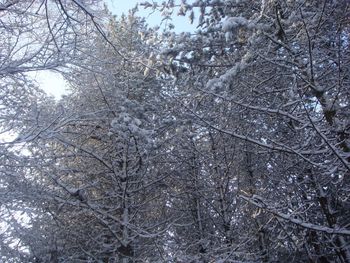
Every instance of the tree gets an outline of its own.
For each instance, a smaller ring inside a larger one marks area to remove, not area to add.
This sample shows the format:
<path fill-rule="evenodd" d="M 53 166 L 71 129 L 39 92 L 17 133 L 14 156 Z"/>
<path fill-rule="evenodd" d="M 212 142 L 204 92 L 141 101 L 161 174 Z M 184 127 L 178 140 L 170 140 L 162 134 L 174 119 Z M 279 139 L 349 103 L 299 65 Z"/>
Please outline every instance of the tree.
<path fill-rule="evenodd" d="M 74 56 L 81 60 L 66 67 L 65 73 L 73 92 L 56 104 L 46 100 L 34 86 L 23 94 L 35 94 L 36 100 L 18 95 L 5 102 L 14 107 L 12 111 L 3 110 L 10 127 L 23 127 L 17 142 L 23 146 L 22 150 L 4 147 L 2 157 L 4 179 L 1 186 L 4 217 L 10 230 L 4 232 L 1 250 L 4 260 L 23 261 L 156 262 L 349 262 L 348 194 L 349 188 L 349 124 L 346 117 L 349 112 L 349 37 L 349 4 L 345 1 L 211 1 L 147 3 L 143 6 L 162 10 L 166 17 L 175 10 L 194 21 L 198 13 L 198 30 L 193 33 L 159 32 L 150 28 L 132 12 L 118 21 L 111 17 L 104 35 L 98 30 L 90 36 L 91 46 L 79 46 Z M 24 211 L 28 222 L 21 221 L 17 214 Z M 22 101 L 31 106 L 29 111 L 20 106 Z"/>
<path fill-rule="evenodd" d="M 1 37 L 2 41 L 0 74 L 1 78 L 1 110 L 0 114 L 1 122 L 1 189 L 2 193 L 1 210 L 2 216 L 6 230 L 3 234 L 3 241 L 1 245 L 1 254 L 9 260 L 24 262 L 40 258 L 45 261 L 53 259 L 51 242 L 47 251 L 45 249 L 47 239 L 41 243 L 35 244 L 32 240 L 38 237 L 44 237 L 51 233 L 49 227 L 43 231 L 41 223 L 53 217 L 48 215 L 47 206 L 52 200 L 55 192 L 51 185 L 44 191 L 43 186 L 47 185 L 49 180 L 38 171 L 47 171 L 47 159 L 37 159 L 43 157 L 43 152 L 47 145 L 32 146 L 39 139 L 49 137 L 63 115 L 62 107 L 55 108 L 55 103 L 52 98 L 48 98 L 28 77 L 26 73 L 39 70 L 57 70 L 62 71 L 68 64 L 76 65 L 79 59 L 77 55 L 86 42 L 90 34 L 96 30 L 104 38 L 101 22 L 97 15 L 102 14 L 98 1 L 5 1 L 0 4 L 1 22 Z M 36 223 L 35 232 L 28 226 Z"/>
<path fill-rule="evenodd" d="M 262 247 L 260 260 L 268 261 L 263 252 L 268 248 L 270 259 L 278 259 L 299 250 L 297 260 L 304 258 L 326 262 L 337 259 L 341 262 L 349 262 L 349 256 L 346 223 L 340 212 L 348 206 L 348 199 L 344 196 L 348 188 L 347 176 L 349 169 L 347 138 L 348 123 L 344 117 L 348 111 L 348 89 L 344 86 L 347 81 L 347 28 L 346 23 L 349 5 L 346 1 L 335 2 L 325 1 L 286 2 L 272 1 L 209 2 L 197 1 L 191 5 L 184 1 L 178 6 L 183 16 L 187 10 L 193 17 L 195 8 L 199 9 L 199 30 L 195 35 L 187 34 L 169 38 L 169 49 L 163 52 L 163 57 L 176 77 L 174 88 L 186 87 L 187 96 L 183 96 L 188 113 L 205 128 L 247 143 L 247 147 L 241 146 L 241 150 L 247 153 L 247 168 L 237 168 L 242 172 L 247 169 L 248 173 L 241 180 L 246 186 L 240 188 L 239 196 L 242 202 L 239 211 L 244 212 L 245 202 L 256 207 L 260 219 L 248 219 L 259 221 L 257 230 L 265 236 L 256 235 L 257 244 Z M 294 230 L 282 243 L 272 238 L 288 232 L 288 229 Z M 215 103 L 222 105 L 226 112 L 213 110 Z M 166 2 L 162 8 L 176 8 L 176 4 Z M 204 105 L 211 110 L 204 113 L 199 105 Z M 227 123 L 225 114 L 232 113 Z M 254 207 L 247 212 L 254 213 Z"/>
<path fill-rule="evenodd" d="M 39 164 L 35 181 L 45 178 L 41 187 L 46 189 L 45 205 L 30 232 L 37 235 L 39 244 L 47 244 L 45 248 L 38 246 L 33 249 L 38 249 L 32 253 L 36 260 L 54 260 L 58 262 L 66 260 L 100 260 L 104 262 L 125 262 L 149 260 L 160 257 L 163 248 L 158 247 L 157 243 L 167 229 L 166 209 L 161 192 L 156 190 L 162 179 L 156 172 L 155 156 L 158 142 L 156 130 L 159 125 L 154 120 L 162 113 L 157 111 L 161 108 L 160 83 L 153 72 L 144 77 L 144 66 L 126 61 L 113 61 L 116 56 L 114 48 L 99 39 L 95 37 L 96 49 L 90 51 L 90 56 L 84 62 L 89 71 L 76 66 L 72 67 L 70 83 L 74 92 L 71 97 L 65 97 L 57 107 L 63 111 L 53 124 L 32 143 L 32 154 Z M 137 52 L 150 53 L 141 40 L 142 34 L 149 34 L 143 21 L 132 14 L 117 21 L 111 18 L 109 36 L 116 41 L 114 45 L 131 57 Z"/>

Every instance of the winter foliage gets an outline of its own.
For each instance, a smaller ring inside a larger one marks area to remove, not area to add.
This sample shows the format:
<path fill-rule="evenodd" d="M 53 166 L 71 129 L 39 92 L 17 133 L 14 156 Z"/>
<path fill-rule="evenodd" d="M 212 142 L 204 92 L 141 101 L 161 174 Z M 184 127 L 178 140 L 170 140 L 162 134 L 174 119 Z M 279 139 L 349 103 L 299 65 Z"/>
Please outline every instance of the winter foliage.
<path fill-rule="evenodd" d="M 257 0 L 213 0 L 148 2 L 140 3 L 140 7 L 162 15 L 165 29 L 147 27 L 145 19 L 137 17 L 137 8 L 118 18 L 111 15 L 99 1 L 89 0 L 4 1 L 0 3 L 0 25 L 2 45 L 0 52 L 0 262 L 172 262 L 176 263 L 249 262 L 350 262 L 350 107 L 350 58 L 349 47 L 350 3 L 345 0 Z M 57 102 L 48 96 L 28 77 L 27 72 L 51 69 L 62 74 L 70 87 L 70 93 Z M 196 32 L 175 33 L 171 19 L 175 14 L 188 17 L 191 23 L 198 23 Z"/>

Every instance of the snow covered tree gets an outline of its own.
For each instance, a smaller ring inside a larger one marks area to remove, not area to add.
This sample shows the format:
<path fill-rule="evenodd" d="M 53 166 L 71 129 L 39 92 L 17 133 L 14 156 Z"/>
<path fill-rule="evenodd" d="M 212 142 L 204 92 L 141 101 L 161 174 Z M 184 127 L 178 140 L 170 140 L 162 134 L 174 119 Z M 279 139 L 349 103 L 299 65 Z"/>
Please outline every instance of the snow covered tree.
<path fill-rule="evenodd" d="M 72 87 L 72 96 L 63 98 L 57 107 L 62 109 L 62 114 L 52 126 L 35 141 L 33 148 L 46 156 L 42 156 L 43 164 L 38 172 L 38 178 L 48 178 L 43 184 L 49 189 L 45 200 L 47 210 L 43 216 L 37 220 L 36 226 L 44 229 L 32 228 L 33 233 L 38 232 L 42 235 L 38 242 L 43 244 L 48 240 L 53 240 L 46 247 L 45 257 L 37 256 L 38 260 L 47 260 L 53 253 L 58 262 L 77 260 L 111 262 L 143 262 L 147 260 L 153 261 L 161 256 L 163 248 L 157 244 L 157 239 L 162 238 L 167 226 L 166 206 L 162 193 L 157 188 L 162 182 L 162 175 L 157 173 L 155 158 L 159 143 L 157 137 L 158 120 L 161 113 L 161 82 L 157 79 L 154 71 L 144 75 L 145 66 L 128 58 L 136 57 L 142 60 L 142 54 L 147 58 L 152 49 L 146 47 L 142 38 L 153 30 L 146 28 L 143 21 L 131 14 L 123 16 L 119 22 L 111 18 L 109 36 L 114 42 L 113 46 L 96 36 L 95 41 L 96 49 L 89 49 L 90 56 L 81 61 L 85 68 L 72 66 L 70 80 Z M 119 59 L 115 47 L 122 51 L 128 59 Z"/>
<path fill-rule="evenodd" d="M 0 77 L 7 76 L 19 73 L 49 69 L 56 69 L 76 59 L 75 54 L 76 51 L 88 37 L 95 27 L 103 33 L 101 22 L 102 8 L 98 0 L 74 1 L 43 1 L 39 0 L 29 1 L 11 1 L 5 0 L 0 3 L 1 23 L 1 41 L 3 44 L 1 51 L 1 58 Z"/>
<path fill-rule="evenodd" d="M 240 150 L 247 152 L 248 172 L 241 181 L 246 185 L 239 188 L 240 206 L 237 210 L 242 213 L 248 203 L 250 213 L 257 215 L 259 232 L 264 234 L 263 240 L 256 234 L 257 246 L 266 246 L 255 260 L 276 260 L 297 254 L 294 260 L 312 260 L 349 262 L 349 242 L 346 215 L 342 212 L 349 206 L 347 197 L 349 168 L 348 147 L 348 86 L 348 25 L 349 5 L 347 1 L 197 1 L 190 3 L 182 1 L 178 6 L 174 3 L 164 3 L 163 8 L 179 8 L 179 15 L 185 15 L 187 11 L 191 19 L 198 12 L 199 30 L 194 34 L 182 34 L 169 37 L 169 48 L 163 51 L 163 58 L 176 79 L 174 87 L 187 87 L 184 104 L 192 117 L 205 128 L 226 135 L 247 145 L 241 144 Z M 225 105 L 225 111 L 215 111 L 215 104 Z M 198 104 L 211 110 L 202 112 Z M 234 252 L 224 260 L 235 259 Z M 239 169 L 242 175 L 245 169 L 242 165 Z M 245 220 L 257 221 L 246 217 Z"/>
<path fill-rule="evenodd" d="M 4 260 L 35 262 L 232 262 L 349 262 L 349 119 L 349 3 L 345 1 L 290 0 L 184 1 L 179 2 L 143 3 L 145 7 L 162 11 L 167 20 L 175 10 L 179 15 L 185 15 L 198 24 L 198 31 L 190 33 L 159 32 L 146 26 L 144 20 L 136 17 L 134 11 L 118 20 L 110 18 L 105 35 L 95 23 L 96 32 L 89 35 L 89 45 L 81 45 L 67 56 L 74 58 L 64 72 L 73 92 L 56 104 L 49 100 L 33 86 L 26 90 L 24 83 L 11 78 L 3 91 L 3 105 L 11 105 L 11 110 L 1 108 L 3 132 L 16 127 L 21 131 L 16 148 L 4 143 L 1 149 L 2 174 L 1 181 L 2 214 L 8 228 L 2 235 L 1 252 Z M 90 20 L 95 21 L 89 10 L 72 1 Z M 23 93 L 8 97 L 16 85 L 23 87 Z"/>

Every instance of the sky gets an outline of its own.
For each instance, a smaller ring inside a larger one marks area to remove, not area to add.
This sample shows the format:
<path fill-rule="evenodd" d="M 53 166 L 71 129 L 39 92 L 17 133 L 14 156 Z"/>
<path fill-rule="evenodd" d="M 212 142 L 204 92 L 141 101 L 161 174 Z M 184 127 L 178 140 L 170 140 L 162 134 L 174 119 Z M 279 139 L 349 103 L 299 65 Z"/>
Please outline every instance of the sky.
<path fill-rule="evenodd" d="M 57 99 L 60 99 L 62 95 L 68 93 L 68 85 L 62 76 L 58 73 L 52 71 L 46 70 L 42 71 L 30 72 L 28 75 L 36 81 L 40 88 L 42 88 L 45 92 L 54 97 Z"/>
<path fill-rule="evenodd" d="M 119 15 L 123 13 L 127 13 L 128 10 L 134 7 L 137 3 L 143 2 L 145 1 L 135 0 L 105 0 L 110 11 L 117 15 L 119 14 Z"/>
<path fill-rule="evenodd" d="M 68 89 L 67 84 L 60 74 L 50 71 L 43 71 L 39 72 L 31 73 L 30 75 L 39 85 L 46 93 L 53 96 L 57 99 L 61 99 L 61 96 L 68 93 Z M 114 15 L 121 16 L 122 13 L 127 14 L 129 10 L 136 6 L 137 3 L 145 2 L 145 0 L 104 0 L 106 3 L 108 8 Z M 162 18 L 159 12 L 152 12 L 151 8 L 145 9 L 141 6 L 139 6 L 139 12 L 136 14 L 146 18 L 147 24 L 151 27 L 156 26 L 161 24 Z M 172 23 L 175 25 L 175 32 L 188 31 L 195 31 L 195 26 L 189 23 L 188 17 L 182 17 L 174 16 Z M 149 2 L 162 2 L 160 1 L 153 1 L 149 0 Z"/>
<path fill-rule="evenodd" d="M 137 3 L 145 2 L 145 0 L 126 0 L 128 1 L 122 0 L 105 0 L 109 9 L 112 13 L 116 15 L 120 15 L 123 13 L 127 14 L 128 10 L 136 6 Z M 141 16 L 146 18 L 147 24 L 152 27 L 161 24 L 162 18 L 159 12 L 152 12 L 151 8 L 144 9 L 144 6 L 139 6 L 137 15 Z M 190 24 L 188 17 L 178 16 L 177 17 L 175 12 L 171 22 L 175 25 L 175 32 L 189 31 L 187 30 L 194 31 L 196 26 Z M 163 2 L 159 0 L 148 0 L 149 3 L 156 2 Z"/>

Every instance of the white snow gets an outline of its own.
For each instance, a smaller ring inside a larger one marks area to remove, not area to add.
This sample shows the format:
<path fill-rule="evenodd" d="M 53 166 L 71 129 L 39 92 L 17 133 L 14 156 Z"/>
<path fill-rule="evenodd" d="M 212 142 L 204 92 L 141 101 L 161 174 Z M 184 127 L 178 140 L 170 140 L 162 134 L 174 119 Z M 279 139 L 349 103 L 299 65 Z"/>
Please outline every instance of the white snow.
<path fill-rule="evenodd" d="M 245 27 L 250 29 L 255 27 L 255 23 L 243 17 L 229 17 L 223 22 L 222 27 L 222 31 L 225 32 L 234 31 L 239 27 Z"/>

